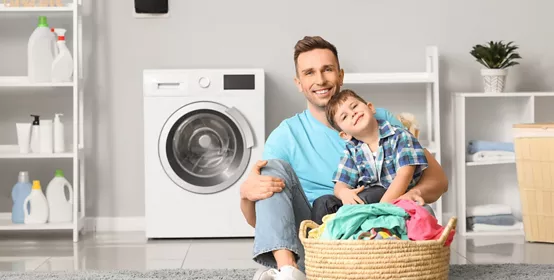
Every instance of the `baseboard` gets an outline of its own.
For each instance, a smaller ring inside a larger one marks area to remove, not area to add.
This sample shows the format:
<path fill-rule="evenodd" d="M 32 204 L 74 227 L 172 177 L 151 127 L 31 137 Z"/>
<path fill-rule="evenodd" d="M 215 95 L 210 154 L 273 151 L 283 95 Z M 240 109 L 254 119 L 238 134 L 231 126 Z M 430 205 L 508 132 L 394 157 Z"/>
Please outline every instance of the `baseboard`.
<path fill-rule="evenodd" d="M 114 232 L 137 231 L 145 231 L 145 217 L 91 217 L 86 219 L 85 231 L 90 232 L 107 232 L 105 231 Z"/>

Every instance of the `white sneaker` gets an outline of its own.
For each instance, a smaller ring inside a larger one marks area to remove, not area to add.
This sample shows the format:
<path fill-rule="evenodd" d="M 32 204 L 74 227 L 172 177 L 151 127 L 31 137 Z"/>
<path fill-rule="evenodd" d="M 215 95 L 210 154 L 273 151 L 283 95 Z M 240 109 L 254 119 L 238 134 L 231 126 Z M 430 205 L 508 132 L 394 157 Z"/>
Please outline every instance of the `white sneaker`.
<path fill-rule="evenodd" d="M 306 280 L 306 278 L 305 274 L 298 269 L 292 266 L 283 266 L 279 271 L 275 277 L 275 280 Z"/>
<path fill-rule="evenodd" d="M 259 269 L 254 276 L 253 280 L 306 280 L 306 275 L 296 268 L 292 266 L 283 266 L 280 270 L 264 268 Z"/>
<path fill-rule="evenodd" d="M 253 280 L 274 280 L 277 274 L 278 274 L 278 270 L 271 268 L 261 268 L 259 269 L 258 269 L 253 278 Z"/>

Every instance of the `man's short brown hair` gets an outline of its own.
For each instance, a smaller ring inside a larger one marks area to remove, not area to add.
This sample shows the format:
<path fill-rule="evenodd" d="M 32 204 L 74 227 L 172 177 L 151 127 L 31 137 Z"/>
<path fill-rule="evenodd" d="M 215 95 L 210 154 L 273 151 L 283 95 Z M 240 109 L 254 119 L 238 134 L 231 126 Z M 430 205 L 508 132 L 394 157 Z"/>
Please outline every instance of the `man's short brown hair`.
<path fill-rule="evenodd" d="M 325 111 L 327 120 L 332 127 L 336 130 L 340 132 L 342 130 L 338 126 L 334 120 L 335 115 L 339 106 L 346 101 L 348 97 L 352 97 L 360 101 L 364 104 L 368 103 L 353 91 L 349 89 L 345 89 L 337 93 L 330 98 L 326 106 Z"/>
<path fill-rule="evenodd" d="M 295 68 L 298 74 L 297 64 L 298 58 L 301 53 L 307 52 L 316 49 L 327 49 L 331 51 L 335 56 L 337 63 L 338 68 L 340 69 L 340 65 L 338 57 L 338 53 L 335 46 L 319 36 L 306 36 L 297 42 L 294 48 L 294 58 Z"/>

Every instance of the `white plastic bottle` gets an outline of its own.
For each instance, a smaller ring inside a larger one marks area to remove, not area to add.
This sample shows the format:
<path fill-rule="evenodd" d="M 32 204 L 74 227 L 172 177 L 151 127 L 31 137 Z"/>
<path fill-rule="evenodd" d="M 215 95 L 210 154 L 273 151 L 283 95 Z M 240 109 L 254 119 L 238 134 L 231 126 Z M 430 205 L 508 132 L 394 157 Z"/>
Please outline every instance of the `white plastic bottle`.
<path fill-rule="evenodd" d="M 55 173 L 55 177 L 51 180 L 47 187 L 46 192 L 46 196 L 48 203 L 49 211 L 49 215 L 48 222 L 53 223 L 61 223 L 72 222 L 73 193 L 72 187 L 68 180 L 65 178 L 62 170 L 58 169 Z M 68 189 L 69 199 L 66 198 L 65 190 L 66 186 Z"/>
<path fill-rule="evenodd" d="M 24 202 L 24 224 L 42 224 L 47 222 L 49 214 L 48 202 L 44 194 L 41 189 L 40 181 L 34 179 L 31 192 Z M 30 207 L 31 208 L 27 207 L 27 203 L 30 203 Z"/>
<path fill-rule="evenodd" d="M 30 144 L 32 153 L 40 153 L 40 116 L 36 115 L 30 115 L 35 118 L 32 124 L 31 135 L 31 140 Z"/>
<path fill-rule="evenodd" d="M 28 48 L 27 52 L 28 56 L 28 76 L 30 82 L 50 82 L 52 78 L 51 72 L 52 70 L 52 64 L 54 60 L 54 56 L 55 52 L 53 48 L 53 42 L 55 42 L 55 38 L 54 34 L 48 26 L 47 18 L 44 16 L 39 16 L 38 25 L 31 35 L 28 42 Z"/>
<path fill-rule="evenodd" d="M 47 154 L 52 154 L 53 152 L 53 124 L 52 120 L 43 120 L 45 119 L 41 120 L 39 131 L 40 129 L 40 153 Z"/>
<path fill-rule="evenodd" d="M 71 54 L 66 44 L 65 39 L 65 34 L 66 30 L 61 28 L 55 28 L 54 30 L 58 36 L 58 53 L 53 62 L 51 70 L 52 72 L 52 82 L 70 82 L 73 74 L 73 59 Z"/>
<path fill-rule="evenodd" d="M 65 152 L 65 148 L 64 135 L 65 137 L 64 128 L 64 124 L 60 121 L 60 116 L 64 115 L 60 113 L 56 113 L 58 114 L 55 114 L 54 123 L 54 153 L 61 153 Z"/>

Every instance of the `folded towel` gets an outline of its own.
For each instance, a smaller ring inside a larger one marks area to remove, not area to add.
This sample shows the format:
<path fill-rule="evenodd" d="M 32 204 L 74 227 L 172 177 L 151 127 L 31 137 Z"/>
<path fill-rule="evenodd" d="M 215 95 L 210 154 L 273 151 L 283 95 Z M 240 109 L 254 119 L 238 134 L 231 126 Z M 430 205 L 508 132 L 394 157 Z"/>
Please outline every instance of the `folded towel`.
<path fill-rule="evenodd" d="M 478 140 L 470 140 L 467 149 L 468 154 L 473 154 L 480 151 L 509 151 L 514 152 L 514 144 L 509 142 L 497 142 Z"/>
<path fill-rule="evenodd" d="M 509 226 L 496 225 L 478 224 L 474 224 L 473 227 L 473 231 L 476 232 L 489 232 L 494 231 L 492 232 L 508 231 L 519 230 L 523 230 L 523 224 L 522 222 L 518 222 L 513 225 Z"/>
<path fill-rule="evenodd" d="M 513 214 L 512 211 L 511 207 L 509 205 L 499 204 L 487 204 L 483 205 L 473 206 L 467 208 L 466 215 L 467 217 L 484 216 L 502 215 L 504 214 L 509 215 Z"/>
<path fill-rule="evenodd" d="M 472 228 L 474 224 L 479 224 L 500 225 L 509 226 L 514 225 L 517 221 L 517 220 L 513 215 L 507 214 L 503 214 L 501 215 L 481 216 L 469 217 L 467 218 L 467 222 L 468 228 Z"/>
<path fill-rule="evenodd" d="M 514 160 L 515 162 L 515 152 L 503 151 L 481 151 L 471 154 L 466 155 L 466 161 L 469 162 L 496 161 L 503 161 Z"/>

